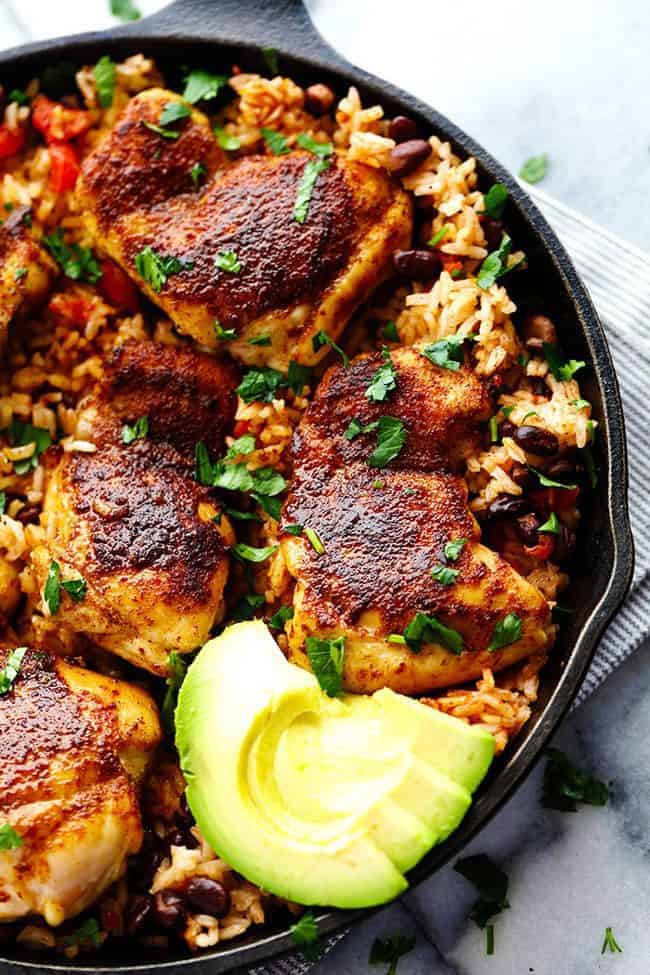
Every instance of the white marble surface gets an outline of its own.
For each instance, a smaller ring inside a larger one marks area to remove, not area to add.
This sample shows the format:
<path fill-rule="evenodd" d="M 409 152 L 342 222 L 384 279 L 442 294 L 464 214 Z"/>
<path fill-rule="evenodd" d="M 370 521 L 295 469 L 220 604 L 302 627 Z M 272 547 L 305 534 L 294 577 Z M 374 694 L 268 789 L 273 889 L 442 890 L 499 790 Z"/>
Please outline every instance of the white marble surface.
<path fill-rule="evenodd" d="M 643 248 L 650 249 L 650 134 L 647 109 L 650 54 L 650 7 L 641 0 L 545 0 L 545 4 L 522 4 L 520 0 L 502 0 L 496 5 L 479 0 L 450 4 L 413 0 L 310 0 L 309 7 L 322 33 L 351 60 L 408 88 L 449 115 L 515 171 L 526 156 L 548 151 L 553 163 L 543 187 L 580 211 Z M 485 955 L 485 935 L 464 918 L 474 896 L 470 887 L 449 868 L 364 923 L 314 969 L 314 975 L 352 975 L 385 969 L 367 967 L 373 937 L 417 933 L 417 948 L 400 962 L 399 975 L 595 975 L 647 975 L 650 971 L 650 708 L 650 670 L 647 645 L 623 666 L 590 701 L 564 723 L 555 742 L 580 763 L 613 781 L 613 798 L 608 807 L 563 814 L 539 807 L 541 766 L 473 844 L 470 852 L 488 851 L 510 873 L 510 909 L 496 919 L 496 955 Z M 60 0 L 55 4 L 29 0 L 0 0 L 0 46 L 111 23 L 104 0 Z M 624 954 L 600 956 L 604 927 L 611 924 Z M 158 0 L 142 0 L 143 10 L 163 6 Z"/>

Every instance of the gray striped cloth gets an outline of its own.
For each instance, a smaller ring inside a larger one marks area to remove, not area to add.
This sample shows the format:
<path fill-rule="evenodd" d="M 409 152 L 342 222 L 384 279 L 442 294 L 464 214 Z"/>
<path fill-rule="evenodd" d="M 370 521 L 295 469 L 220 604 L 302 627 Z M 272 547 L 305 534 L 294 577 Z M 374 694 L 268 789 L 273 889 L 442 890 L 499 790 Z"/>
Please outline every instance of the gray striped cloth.
<path fill-rule="evenodd" d="M 630 513 L 636 548 L 636 563 L 632 587 L 627 600 L 605 633 L 575 703 L 585 700 L 650 634 L 650 503 L 645 499 L 650 483 L 650 425 L 647 420 L 650 396 L 650 256 L 586 219 L 535 187 L 525 186 L 566 247 L 591 295 L 605 328 L 618 375 L 624 405 L 629 452 L 630 494 Z M 251 969 L 248 975 L 305 975 L 313 965 L 296 954 Z M 328 952 L 348 932 L 344 931 L 327 940 L 323 951 Z"/>

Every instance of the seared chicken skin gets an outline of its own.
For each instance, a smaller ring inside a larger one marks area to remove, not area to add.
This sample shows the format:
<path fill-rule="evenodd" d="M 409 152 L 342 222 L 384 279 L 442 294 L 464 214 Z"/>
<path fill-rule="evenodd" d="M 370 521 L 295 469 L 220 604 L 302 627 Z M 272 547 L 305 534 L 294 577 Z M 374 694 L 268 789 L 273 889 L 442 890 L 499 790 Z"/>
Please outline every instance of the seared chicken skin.
<path fill-rule="evenodd" d="M 56 266 L 51 258 L 35 241 L 23 222 L 24 213 L 17 211 L 11 214 L 0 228 L 0 351 L 5 346 L 11 321 L 23 315 L 46 298 L 57 272 Z"/>
<path fill-rule="evenodd" d="M 136 789 L 163 734 L 154 702 L 142 689 L 28 650 L 10 692 L 0 697 L 0 822 L 9 824 L 21 837 L 21 846 L 0 852 L 0 922 L 13 921 L 30 914 L 41 914 L 50 925 L 58 925 L 83 910 L 125 872 L 127 857 L 139 851 L 142 840 L 142 828 Z M 0 651 L 0 666 L 5 666 L 9 651 Z"/>
<path fill-rule="evenodd" d="M 300 150 L 278 156 L 248 156 L 223 166 L 206 117 L 196 111 L 179 129 L 178 139 L 165 139 L 143 124 L 158 124 L 163 106 L 179 96 L 156 88 L 133 98 L 108 138 L 84 163 L 78 190 L 98 246 L 119 263 L 170 316 L 180 330 L 206 346 L 216 346 L 215 319 L 225 329 L 236 329 L 236 338 L 228 343 L 228 352 L 247 364 L 266 364 L 286 370 L 290 358 L 311 365 L 327 354 L 327 347 L 315 351 L 311 340 L 322 329 L 336 340 L 353 311 L 388 273 L 391 254 L 410 240 L 412 223 L 409 198 L 386 173 L 333 155 L 328 168 L 316 178 L 305 223 L 296 222 L 292 214 L 306 166 L 317 157 Z M 185 264 L 156 291 L 136 271 L 135 258 L 147 245 L 161 255 L 175 257 Z M 218 268 L 214 259 L 223 252 L 234 252 L 239 268 L 233 271 Z M 205 165 L 206 180 L 196 189 L 189 174 L 198 161 Z M 268 335 L 271 345 L 249 345 L 250 338 Z"/>
<path fill-rule="evenodd" d="M 282 516 L 283 525 L 295 523 L 315 529 L 325 549 L 319 556 L 305 536 L 282 535 L 282 548 L 287 568 L 295 580 L 294 615 L 287 628 L 291 658 L 307 667 L 306 637 L 330 638 L 345 635 L 344 682 L 348 690 L 367 693 L 386 686 L 403 693 L 416 694 L 476 678 L 486 666 L 498 670 L 549 646 L 554 632 L 545 598 L 496 553 L 481 544 L 479 527 L 468 509 L 467 486 L 455 471 L 477 436 L 476 424 L 490 415 L 489 399 L 478 378 L 464 367 L 456 373 L 430 364 L 415 348 L 393 351 L 397 390 L 382 403 L 369 402 L 364 392 L 383 361 L 381 355 L 362 356 L 346 369 L 337 365 L 328 371 L 294 438 L 294 479 Z M 366 463 L 377 439 L 374 430 L 347 441 L 343 434 L 354 416 L 365 426 L 385 414 L 401 418 L 409 436 L 399 456 L 380 471 Z M 463 651 L 456 655 L 435 642 L 424 643 L 418 653 L 388 638 L 401 635 L 418 612 L 426 614 L 462 636 Z M 512 612 L 522 620 L 520 638 L 502 649 L 487 651 L 497 624 Z M 451 586 L 435 580 L 430 570 L 445 563 L 446 542 L 467 539 L 458 560 L 448 565 L 460 573 Z"/>
<path fill-rule="evenodd" d="M 52 559 L 59 563 L 62 580 L 84 577 L 88 586 L 84 600 L 76 602 L 64 596 L 52 625 L 67 626 L 133 663 L 160 675 L 166 673 L 169 653 L 188 653 L 206 641 L 212 626 L 221 618 L 228 562 L 220 527 L 214 521 L 218 511 L 206 490 L 193 477 L 194 443 L 204 439 L 215 455 L 223 451 L 225 425 L 234 418 L 236 378 L 231 368 L 192 350 L 149 343 L 129 343 L 115 351 L 99 389 L 81 408 L 77 435 L 96 444 L 96 453 L 64 453 L 49 483 L 44 503 L 47 531 L 46 543 L 33 551 L 32 560 L 42 592 Z M 149 434 L 128 444 L 122 443 L 122 424 L 132 424 L 140 417 L 148 416 Z"/>

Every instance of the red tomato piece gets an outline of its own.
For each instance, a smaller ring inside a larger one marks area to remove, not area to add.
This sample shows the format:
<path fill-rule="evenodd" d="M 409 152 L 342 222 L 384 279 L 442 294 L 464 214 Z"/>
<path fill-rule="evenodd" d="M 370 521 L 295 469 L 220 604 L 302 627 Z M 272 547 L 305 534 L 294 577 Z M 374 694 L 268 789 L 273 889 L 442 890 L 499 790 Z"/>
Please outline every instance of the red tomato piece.
<path fill-rule="evenodd" d="M 51 100 L 46 95 L 38 95 L 33 101 L 31 118 L 33 126 L 42 133 L 47 144 L 66 142 L 75 139 L 87 131 L 92 123 L 92 117 L 89 112 L 77 109 L 72 109 Z"/>
<path fill-rule="evenodd" d="M 241 420 L 236 422 L 233 431 L 233 437 L 238 438 L 250 432 L 251 426 L 251 422 L 246 420 Z"/>
<path fill-rule="evenodd" d="M 549 559 L 553 553 L 554 545 L 554 537 L 550 534 L 542 533 L 536 546 L 524 546 L 525 553 L 530 556 L 544 561 Z"/>
<path fill-rule="evenodd" d="M 139 310 L 139 294 L 137 288 L 125 272 L 111 260 L 106 259 L 100 262 L 102 276 L 97 285 L 98 291 L 110 304 L 117 308 L 125 309 L 134 313 Z"/>
<path fill-rule="evenodd" d="M 59 193 L 71 190 L 75 185 L 79 172 L 79 163 L 75 149 L 69 144 L 57 144 L 50 147 L 50 165 L 49 184 L 52 190 Z"/>
<path fill-rule="evenodd" d="M 0 158 L 5 158 L 13 155 L 21 149 L 25 141 L 25 136 L 24 131 L 21 127 L 14 131 L 10 129 L 5 125 L 0 125 Z"/>

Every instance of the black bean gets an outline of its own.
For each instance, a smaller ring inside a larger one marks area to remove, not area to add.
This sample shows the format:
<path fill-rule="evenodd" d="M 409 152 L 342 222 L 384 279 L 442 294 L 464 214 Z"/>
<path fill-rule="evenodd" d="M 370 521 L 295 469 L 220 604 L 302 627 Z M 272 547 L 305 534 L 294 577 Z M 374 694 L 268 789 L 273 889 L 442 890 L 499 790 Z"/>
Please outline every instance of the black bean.
<path fill-rule="evenodd" d="M 441 262 L 439 256 L 431 251 L 418 249 L 398 250 L 394 252 L 393 257 L 394 266 L 397 272 L 404 277 L 414 280 L 431 280 L 439 275 L 441 267 Z"/>
<path fill-rule="evenodd" d="M 524 490 L 532 487 L 536 484 L 536 480 L 535 476 L 528 467 L 522 464 L 515 463 L 510 472 L 510 476 L 513 481 Z"/>
<path fill-rule="evenodd" d="M 194 849 L 198 847 L 199 843 L 198 841 L 189 830 L 185 830 L 178 828 L 174 828 L 167 834 L 166 839 L 170 846 L 182 846 L 190 849 Z"/>
<path fill-rule="evenodd" d="M 175 822 L 181 827 L 188 828 L 194 825 L 195 821 L 187 802 L 186 794 L 184 792 L 180 798 L 179 807 L 175 814 Z"/>
<path fill-rule="evenodd" d="M 153 901 L 152 897 L 146 894 L 132 895 L 127 902 L 124 914 L 124 918 L 125 930 L 127 934 L 132 935 L 140 932 L 152 918 L 153 914 Z"/>
<path fill-rule="evenodd" d="M 540 343 L 555 344 L 557 341 L 557 334 L 554 326 L 552 322 L 547 316 L 539 314 L 534 314 L 526 317 L 522 325 L 522 333 L 525 340 L 538 339 Z"/>
<path fill-rule="evenodd" d="M 308 112 L 316 117 L 320 117 L 328 112 L 334 101 L 335 95 L 331 88 L 321 83 L 317 83 L 308 87 L 305 91 L 305 107 Z"/>
<path fill-rule="evenodd" d="M 147 890 L 150 886 L 156 872 L 166 855 L 167 851 L 166 844 L 150 830 L 145 830 L 142 847 L 138 856 L 132 861 L 133 865 L 132 871 L 134 886 L 141 890 Z"/>
<path fill-rule="evenodd" d="M 520 517 L 516 520 L 515 525 L 519 538 L 526 546 L 533 546 L 537 544 L 538 540 L 538 528 L 541 523 L 538 517 L 533 512 Z"/>
<path fill-rule="evenodd" d="M 185 918 L 186 914 L 184 902 L 182 896 L 170 889 L 165 889 L 155 894 L 153 900 L 153 913 L 156 923 L 161 927 L 168 929 L 176 928 L 182 924 Z"/>
<path fill-rule="evenodd" d="M 582 467 L 566 459 L 559 459 L 551 464 L 545 472 L 548 477 L 554 480 L 565 483 L 575 483 L 582 471 Z"/>
<path fill-rule="evenodd" d="M 517 428 L 514 433 L 514 439 L 516 443 L 524 449 L 533 453 L 544 456 L 553 456 L 557 454 L 559 449 L 559 442 L 557 436 L 551 432 L 539 427 L 531 425 L 522 425 Z"/>
<path fill-rule="evenodd" d="M 226 916 L 230 909 L 230 894 L 220 883 L 207 877 L 199 877 L 191 878 L 185 890 L 185 895 L 189 906 L 198 912 L 220 918 Z"/>
<path fill-rule="evenodd" d="M 527 514 L 531 509 L 531 503 L 526 499 L 519 496 L 503 495 L 499 495 L 489 506 L 487 510 L 489 517 L 494 518 L 509 516 L 517 516 Z"/>
<path fill-rule="evenodd" d="M 425 217 L 432 217 L 437 212 L 432 197 L 427 195 L 414 196 L 414 203 L 415 209 L 420 216 Z"/>
<path fill-rule="evenodd" d="M 512 437 L 517 429 L 515 425 L 506 419 L 500 424 L 499 429 L 500 434 L 501 438 L 506 437 Z"/>
<path fill-rule="evenodd" d="M 391 152 L 391 169 L 394 174 L 401 177 L 405 176 L 411 173 L 421 165 L 429 156 L 431 152 L 431 148 L 428 142 L 422 139 L 412 139 L 397 145 Z"/>
<path fill-rule="evenodd" d="M 488 217 L 483 217 L 481 221 L 481 226 L 485 235 L 487 247 L 489 251 L 497 250 L 500 244 L 503 234 L 503 221 Z"/>
<path fill-rule="evenodd" d="M 388 131 L 389 137 L 399 144 L 411 141 L 416 140 L 418 135 L 418 127 L 414 120 L 402 115 L 399 115 L 391 120 Z"/>
<path fill-rule="evenodd" d="M 548 398 L 550 393 L 549 388 L 543 378 L 538 376 L 531 376 L 533 377 L 528 377 L 533 393 L 538 396 Z"/>

